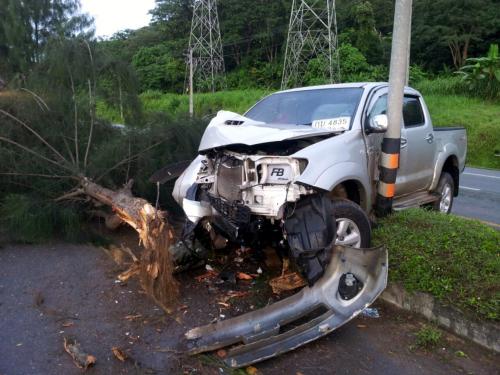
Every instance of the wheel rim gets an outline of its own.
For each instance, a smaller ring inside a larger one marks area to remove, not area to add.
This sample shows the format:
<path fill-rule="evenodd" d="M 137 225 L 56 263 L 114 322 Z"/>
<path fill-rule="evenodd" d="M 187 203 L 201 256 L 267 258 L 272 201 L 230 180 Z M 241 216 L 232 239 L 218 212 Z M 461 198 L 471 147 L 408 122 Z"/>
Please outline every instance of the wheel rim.
<path fill-rule="evenodd" d="M 441 212 L 446 213 L 448 213 L 451 205 L 452 197 L 452 192 L 451 185 L 449 184 L 445 184 L 441 192 L 441 196 L 440 205 L 439 207 Z"/>
<path fill-rule="evenodd" d="M 357 248 L 361 248 L 361 233 L 357 225 L 351 220 L 347 218 L 340 218 L 336 220 L 337 229 L 337 233 L 336 244 L 349 246 Z"/>

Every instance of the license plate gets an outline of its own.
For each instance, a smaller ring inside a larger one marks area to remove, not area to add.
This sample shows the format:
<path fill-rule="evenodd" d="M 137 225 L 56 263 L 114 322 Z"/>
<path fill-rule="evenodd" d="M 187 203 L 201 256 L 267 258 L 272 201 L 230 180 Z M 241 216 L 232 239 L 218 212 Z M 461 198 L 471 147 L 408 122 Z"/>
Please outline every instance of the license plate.
<path fill-rule="evenodd" d="M 338 118 L 327 119 L 315 120 L 312 124 L 313 128 L 329 130 L 334 131 L 344 131 L 349 130 L 351 117 L 336 117 Z"/>

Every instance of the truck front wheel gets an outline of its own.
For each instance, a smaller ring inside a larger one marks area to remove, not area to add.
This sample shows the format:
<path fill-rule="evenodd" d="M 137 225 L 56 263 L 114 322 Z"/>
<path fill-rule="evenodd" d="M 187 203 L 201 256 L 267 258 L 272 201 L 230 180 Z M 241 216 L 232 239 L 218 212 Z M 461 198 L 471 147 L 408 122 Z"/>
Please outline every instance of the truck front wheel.
<path fill-rule="evenodd" d="M 450 213 L 452 208 L 454 195 L 454 181 L 451 175 L 445 171 L 441 175 L 438 185 L 435 192 L 441 196 L 437 201 L 432 204 L 433 210 L 439 211 L 446 214 Z"/>
<path fill-rule="evenodd" d="M 336 244 L 349 246 L 357 248 L 367 248 L 370 246 L 371 238 L 371 228 L 369 219 L 366 214 L 359 205 L 351 201 L 343 199 L 332 199 L 333 211 L 336 221 L 337 234 L 336 239 Z"/>

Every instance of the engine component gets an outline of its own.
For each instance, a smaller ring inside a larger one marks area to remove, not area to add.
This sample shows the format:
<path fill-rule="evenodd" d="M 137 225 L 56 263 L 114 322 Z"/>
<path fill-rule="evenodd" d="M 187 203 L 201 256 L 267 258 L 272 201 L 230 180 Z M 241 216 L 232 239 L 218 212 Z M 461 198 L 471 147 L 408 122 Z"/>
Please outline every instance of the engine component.
<path fill-rule="evenodd" d="M 315 194 L 304 198 L 294 205 L 290 205 L 287 211 L 291 211 L 290 215 L 286 216 L 285 225 L 287 240 L 292 258 L 299 267 L 303 275 L 311 286 L 324 275 L 325 270 L 331 259 L 332 247 L 334 245 L 336 233 L 336 221 L 334 217 L 331 200 L 325 195 L 319 194 Z"/>

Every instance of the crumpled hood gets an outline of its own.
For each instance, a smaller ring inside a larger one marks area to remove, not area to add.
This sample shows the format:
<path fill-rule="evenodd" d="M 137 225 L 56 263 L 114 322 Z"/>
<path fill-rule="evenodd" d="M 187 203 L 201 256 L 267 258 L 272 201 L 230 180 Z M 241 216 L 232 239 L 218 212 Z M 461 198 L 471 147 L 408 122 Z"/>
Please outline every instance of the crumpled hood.
<path fill-rule="evenodd" d="M 211 149 L 230 145 L 239 144 L 251 146 L 266 143 L 324 135 L 335 133 L 330 130 L 321 129 L 317 129 L 310 126 L 296 125 L 267 124 L 262 122 L 258 122 L 233 112 L 225 111 L 219 111 L 216 117 L 212 119 L 206 129 L 199 146 L 199 152 Z"/>

